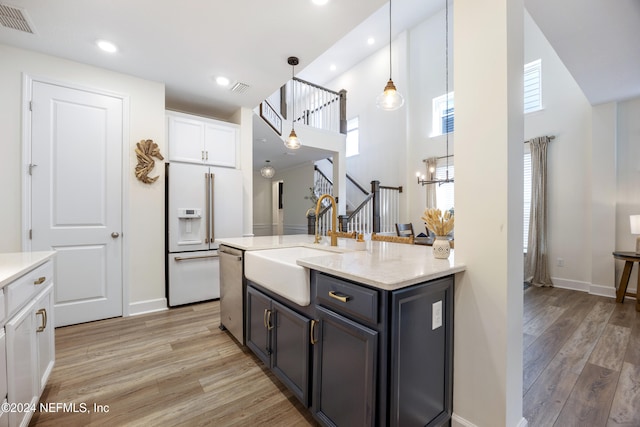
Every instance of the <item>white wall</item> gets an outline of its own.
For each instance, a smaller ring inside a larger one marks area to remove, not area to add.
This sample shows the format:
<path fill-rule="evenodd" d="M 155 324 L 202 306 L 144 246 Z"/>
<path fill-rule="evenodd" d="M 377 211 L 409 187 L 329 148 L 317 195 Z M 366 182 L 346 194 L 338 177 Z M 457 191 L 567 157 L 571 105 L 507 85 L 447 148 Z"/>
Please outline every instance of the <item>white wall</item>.
<path fill-rule="evenodd" d="M 591 282 L 591 159 L 590 155 L 591 137 L 591 106 L 579 87 L 530 16 L 525 12 L 525 63 L 542 58 L 542 89 L 543 110 L 525 115 L 525 139 L 546 135 L 555 135 L 548 149 L 548 257 L 552 279 L 557 286 L 570 287 L 588 290 Z M 559 257 L 564 260 L 564 267 L 557 266 Z"/>
<path fill-rule="evenodd" d="M 308 209 L 314 207 L 310 199 L 310 190 L 313 186 L 313 163 L 306 163 L 298 166 L 283 170 L 276 170 L 276 174 L 273 178 L 274 181 L 283 181 L 283 201 L 284 223 L 284 234 L 307 234 L 307 221 L 305 214 Z"/>
<path fill-rule="evenodd" d="M 395 111 L 390 112 L 381 110 L 376 107 L 376 98 L 383 90 L 389 77 L 389 49 L 387 45 L 372 52 L 370 56 L 324 86 L 335 91 L 343 89 L 347 90 L 347 119 L 359 116 L 359 154 L 346 159 L 346 168 L 349 174 L 368 188 L 368 183 L 374 180 L 380 181 L 381 185 L 406 187 L 406 165 L 408 140 L 407 135 L 407 107 L 414 96 L 408 85 L 407 48 L 408 33 L 404 32 L 397 36 L 392 45 L 393 80 L 398 90 L 405 98 L 405 106 Z M 404 192 L 401 196 L 401 219 L 406 215 L 407 198 Z"/>
<path fill-rule="evenodd" d="M 259 171 L 253 173 L 253 233 L 257 236 L 272 235 L 272 225 L 273 221 L 272 208 L 272 180 L 262 177 Z"/>
<path fill-rule="evenodd" d="M 635 252 L 635 241 L 638 236 L 630 234 L 629 215 L 640 214 L 640 119 L 640 98 L 635 98 L 618 104 L 617 117 L 617 148 L 616 152 L 617 162 L 617 205 L 615 234 L 616 232 L 616 250 Z M 628 291 L 635 292 L 637 281 L 638 267 L 634 266 L 629 283 Z M 624 263 L 619 261 L 616 266 L 616 284 L 619 281 Z"/>
<path fill-rule="evenodd" d="M 132 304 L 146 302 L 161 304 L 165 297 L 164 264 L 164 177 L 162 163 L 157 163 L 155 172 L 161 176 L 153 185 L 144 184 L 134 178 L 133 169 L 137 163 L 134 152 L 135 144 L 143 139 L 151 139 L 159 145 L 162 153 L 167 154 L 165 134 L 164 84 L 145 80 L 33 52 L 0 45 L 0 56 L 2 64 L 0 71 L 0 127 L 2 131 L 2 142 L 0 146 L 0 198 L 2 206 L 0 210 L 0 252 L 22 251 L 21 236 L 25 230 L 21 222 L 21 182 L 23 173 L 21 153 L 22 147 L 22 73 L 54 79 L 72 84 L 109 91 L 129 96 L 130 102 L 129 133 L 125 140 L 124 154 L 128 156 L 128 170 L 125 178 L 128 210 L 124 212 L 124 218 L 128 225 L 127 232 L 123 235 L 128 255 L 128 273 L 125 279 L 129 284 L 129 295 L 124 297 Z"/>

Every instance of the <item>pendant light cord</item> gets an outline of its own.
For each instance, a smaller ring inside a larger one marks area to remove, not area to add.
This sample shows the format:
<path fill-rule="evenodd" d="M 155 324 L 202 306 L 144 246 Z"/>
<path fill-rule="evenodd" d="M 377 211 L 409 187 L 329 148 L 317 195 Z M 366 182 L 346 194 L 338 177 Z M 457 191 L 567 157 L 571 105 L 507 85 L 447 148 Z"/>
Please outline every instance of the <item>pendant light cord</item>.
<path fill-rule="evenodd" d="M 295 83 L 294 79 L 295 75 L 295 65 L 292 65 L 292 77 L 291 81 L 292 89 L 292 129 L 295 129 L 295 120 L 296 116 L 295 105 Z"/>
<path fill-rule="evenodd" d="M 392 38 L 392 31 L 391 26 L 392 22 L 391 15 L 391 0 L 389 0 L 389 74 L 390 72 L 389 80 L 392 80 L 392 52 L 391 48 Z"/>
<path fill-rule="evenodd" d="M 449 113 L 449 37 L 448 30 L 449 26 L 448 21 L 448 0 L 445 0 L 445 63 L 446 77 L 445 81 L 446 91 L 446 113 L 449 118 Z M 449 180 L 449 173 L 448 169 L 449 163 L 449 124 L 447 121 L 446 144 L 446 179 Z"/>

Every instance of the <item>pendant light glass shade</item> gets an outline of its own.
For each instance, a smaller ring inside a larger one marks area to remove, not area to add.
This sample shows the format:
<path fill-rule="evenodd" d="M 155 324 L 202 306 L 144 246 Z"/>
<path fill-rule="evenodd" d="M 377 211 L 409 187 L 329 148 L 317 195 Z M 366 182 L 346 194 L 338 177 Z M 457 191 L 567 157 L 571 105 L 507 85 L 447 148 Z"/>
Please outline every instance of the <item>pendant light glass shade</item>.
<path fill-rule="evenodd" d="M 294 129 L 292 129 L 290 134 L 288 138 L 285 141 L 285 146 L 290 149 L 296 149 L 300 148 L 301 144 L 301 143 L 296 134 Z"/>
<path fill-rule="evenodd" d="M 388 111 L 392 111 L 401 107 L 404 103 L 404 97 L 398 92 L 396 87 L 392 80 L 392 42 L 391 19 L 391 0 L 389 0 L 389 79 L 383 91 L 376 99 L 376 104 L 378 108 Z"/>
<path fill-rule="evenodd" d="M 275 174 L 275 170 L 269 163 L 271 162 L 268 160 L 266 160 L 266 165 L 261 168 L 260 172 L 262 177 L 269 179 L 272 178 Z"/>
<path fill-rule="evenodd" d="M 295 65 L 299 65 L 299 58 L 291 56 L 287 59 L 288 64 L 292 66 L 292 77 L 291 81 L 292 93 L 292 129 L 288 138 L 284 142 L 285 147 L 289 149 L 299 149 L 302 145 L 300 140 L 297 136 L 295 130 L 295 116 L 296 112 L 295 107 L 295 84 L 294 75 Z"/>
<path fill-rule="evenodd" d="M 401 107 L 404 103 L 404 99 L 402 95 L 398 92 L 392 80 L 390 79 L 385 87 L 384 91 L 376 99 L 376 103 L 377 107 L 387 111 L 392 111 L 397 109 Z"/>

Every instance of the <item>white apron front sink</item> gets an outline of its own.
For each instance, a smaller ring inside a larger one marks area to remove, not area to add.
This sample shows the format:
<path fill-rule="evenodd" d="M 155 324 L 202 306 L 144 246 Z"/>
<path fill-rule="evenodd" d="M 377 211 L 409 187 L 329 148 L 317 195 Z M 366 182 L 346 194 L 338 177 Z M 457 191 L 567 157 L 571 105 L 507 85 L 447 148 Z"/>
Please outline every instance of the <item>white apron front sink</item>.
<path fill-rule="evenodd" d="M 308 268 L 297 265 L 296 260 L 304 258 L 332 255 L 336 253 L 323 250 L 304 247 L 290 247 L 284 248 L 271 249 L 245 252 L 245 261 L 244 270 L 246 278 L 301 306 L 307 306 L 310 302 L 310 272 Z"/>

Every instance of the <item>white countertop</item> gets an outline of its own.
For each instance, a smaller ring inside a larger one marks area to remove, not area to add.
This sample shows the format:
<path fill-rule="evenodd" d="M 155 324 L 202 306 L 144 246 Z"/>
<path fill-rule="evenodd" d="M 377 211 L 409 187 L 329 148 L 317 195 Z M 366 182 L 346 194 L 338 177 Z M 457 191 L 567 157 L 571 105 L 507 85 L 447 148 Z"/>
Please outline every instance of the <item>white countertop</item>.
<path fill-rule="evenodd" d="M 372 241 L 366 241 L 366 250 L 355 251 L 355 240 L 339 238 L 337 247 L 330 247 L 326 236 L 321 244 L 313 244 L 314 235 L 286 235 L 284 236 L 265 236 L 217 239 L 218 243 L 244 250 L 262 250 L 286 247 L 301 246 L 328 250 L 327 255 L 301 258 L 296 261 L 298 265 L 382 289 L 393 290 L 442 277 L 465 270 L 465 265 L 455 262 L 455 254 L 453 249 L 449 258 L 444 260 L 433 258 L 432 247 L 428 246 Z"/>
<path fill-rule="evenodd" d="M 55 251 L 42 251 L 40 252 L 26 252 L 4 253 L 0 253 L 0 288 L 2 288 L 24 274 L 41 264 L 42 264 L 55 255 Z"/>

